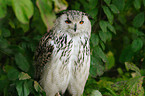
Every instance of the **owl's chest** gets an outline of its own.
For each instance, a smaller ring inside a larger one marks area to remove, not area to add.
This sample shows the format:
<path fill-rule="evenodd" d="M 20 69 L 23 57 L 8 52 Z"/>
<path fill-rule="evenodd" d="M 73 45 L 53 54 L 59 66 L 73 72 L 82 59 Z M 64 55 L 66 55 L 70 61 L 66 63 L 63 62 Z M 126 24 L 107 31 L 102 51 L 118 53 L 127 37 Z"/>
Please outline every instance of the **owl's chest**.
<path fill-rule="evenodd" d="M 73 60 L 77 59 L 77 57 L 79 53 L 79 52 L 81 49 L 80 50 L 81 45 L 80 44 L 80 40 L 77 38 L 70 38 L 66 36 L 62 37 L 59 38 L 59 39 L 55 41 L 54 50 L 54 55 L 57 57 L 59 57 L 59 60 L 63 61 L 63 63 L 67 63 L 70 59 L 74 59 Z"/>
<path fill-rule="evenodd" d="M 53 42 L 54 44 L 53 56 L 52 56 L 57 63 L 61 65 L 62 64 L 64 66 L 78 66 L 83 65 L 85 60 L 84 59 L 89 57 L 89 43 L 88 39 L 83 38 L 79 37 L 70 38 L 69 36 L 65 35 L 66 36 L 62 36 L 58 38 L 55 38 Z"/>
<path fill-rule="evenodd" d="M 76 38 L 74 40 L 73 38 L 72 47 L 69 49 L 71 50 L 69 54 L 69 59 L 70 57 L 69 61 L 72 62 L 76 62 L 78 59 L 79 55 L 80 55 L 82 50 L 84 50 L 80 47 L 83 45 L 80 44 L 80 40 Z"/>

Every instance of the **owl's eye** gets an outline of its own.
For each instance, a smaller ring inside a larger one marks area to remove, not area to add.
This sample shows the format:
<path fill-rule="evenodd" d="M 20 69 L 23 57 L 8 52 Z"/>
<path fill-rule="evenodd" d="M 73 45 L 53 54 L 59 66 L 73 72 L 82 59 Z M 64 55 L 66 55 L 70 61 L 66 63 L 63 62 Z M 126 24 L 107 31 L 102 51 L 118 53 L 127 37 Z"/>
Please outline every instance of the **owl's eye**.
<path fill-rule="evenodd" d="M 78 22 L 81 24 L 82 24 L 85 22 L 83 21 Z"/>
<path fill-rule="evenodd" d="M 70 20 L 66 20 L 65 23 L 70 24 L 72 22 Z"/>

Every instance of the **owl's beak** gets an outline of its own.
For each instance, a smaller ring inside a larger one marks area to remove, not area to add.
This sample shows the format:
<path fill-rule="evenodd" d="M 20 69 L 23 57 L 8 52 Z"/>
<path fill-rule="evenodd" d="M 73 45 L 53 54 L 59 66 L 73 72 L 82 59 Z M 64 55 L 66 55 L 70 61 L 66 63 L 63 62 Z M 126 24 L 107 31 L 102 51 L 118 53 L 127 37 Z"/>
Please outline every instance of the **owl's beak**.
<path fill-rule="evenodd" d="M 78 24 L 75 24 L 74 26 L 74 30 L 76 33 L 77 25 Z"/>

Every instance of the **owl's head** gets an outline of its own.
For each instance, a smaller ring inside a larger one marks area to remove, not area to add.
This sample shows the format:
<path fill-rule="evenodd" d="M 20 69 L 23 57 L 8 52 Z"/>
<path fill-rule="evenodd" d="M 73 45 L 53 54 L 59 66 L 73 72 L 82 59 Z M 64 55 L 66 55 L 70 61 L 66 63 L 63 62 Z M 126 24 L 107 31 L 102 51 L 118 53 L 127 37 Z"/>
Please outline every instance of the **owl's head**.
<path fill-rule="evenodd" d="M 71 35 L 81 35 L 86 34 L 90 36 L 91 30 L 91 24 L 89 18 L 89 17 L 86 13 L 74 10 L 68 10 L 70 11 L 65 11 L 61 14 L 59 18 L 57 18 L 56 23 L 55 29 L 56 28 L 59 30 L 61 30 L 61 32 L 70 34 Z"/>

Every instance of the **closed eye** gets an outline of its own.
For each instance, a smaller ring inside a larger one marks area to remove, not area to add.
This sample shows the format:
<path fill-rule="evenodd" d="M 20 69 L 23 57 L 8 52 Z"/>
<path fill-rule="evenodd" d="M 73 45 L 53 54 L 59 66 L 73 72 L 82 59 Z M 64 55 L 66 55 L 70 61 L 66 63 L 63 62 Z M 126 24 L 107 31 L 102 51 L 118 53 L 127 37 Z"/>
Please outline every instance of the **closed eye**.
<path fill-rule="evenodd" d="M 70 24 L 72 22 L 70 20 L 66 20 L 65 23 Z"/>

